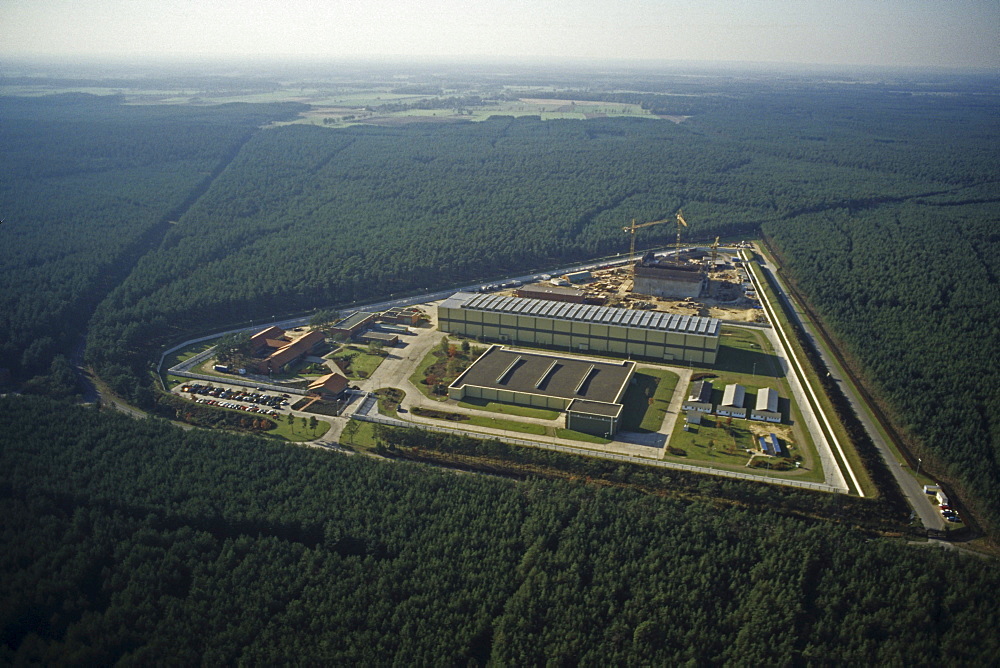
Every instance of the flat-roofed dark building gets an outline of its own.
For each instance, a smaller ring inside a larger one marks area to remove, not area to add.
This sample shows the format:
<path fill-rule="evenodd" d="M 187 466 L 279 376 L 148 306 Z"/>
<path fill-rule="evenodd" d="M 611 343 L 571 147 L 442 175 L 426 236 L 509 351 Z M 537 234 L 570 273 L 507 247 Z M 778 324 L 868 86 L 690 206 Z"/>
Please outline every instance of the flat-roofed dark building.
<path fill-rule="evenodd" d="M 352 313 L 339 321 L 333 324 L 328 330 L 332 336 L 343 336 L 347 338 L 353 338 L 373 323 L 380 314 L 360 311 Z"/>
<path fill-rule="evenodd" d="M 448 387 L 449 398 L 459 400 L 471 398 L 567 411 L 567 428 L 599 435 L 614 434 L 619 430 L 622 407 L 621 402 L 635 369 L 635 363 L 630 361 L 615 362 L 513 350 L 494 344 Z"/>

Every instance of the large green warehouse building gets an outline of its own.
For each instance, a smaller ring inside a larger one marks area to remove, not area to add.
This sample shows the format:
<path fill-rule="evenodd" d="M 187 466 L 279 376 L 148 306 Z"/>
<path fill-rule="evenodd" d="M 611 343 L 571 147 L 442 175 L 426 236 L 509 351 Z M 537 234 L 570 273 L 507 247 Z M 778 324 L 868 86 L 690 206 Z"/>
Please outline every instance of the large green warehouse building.
<path fill-rule="evenodd" d="M 553 347 L 576 352 L 597 352 L 667 362 L 693 362 L 714 364 L 718 351 L 721 324 L 719 319 L 535 299 L 458 292 L 438 305 L 438 326 L 442 331 L 483 340 Z"/>

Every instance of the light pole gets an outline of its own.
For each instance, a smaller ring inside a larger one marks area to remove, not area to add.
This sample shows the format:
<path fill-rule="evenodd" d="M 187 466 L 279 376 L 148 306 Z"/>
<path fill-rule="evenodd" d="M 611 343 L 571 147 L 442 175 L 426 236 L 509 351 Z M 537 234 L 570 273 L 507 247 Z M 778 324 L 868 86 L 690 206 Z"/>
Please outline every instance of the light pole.
<path fill-rule="evenodd" d="M 921 464 L 922 464 L 922 459 L 918 457 L 918 465 L 916 471 L 916 476 L 919 477 Z"/>
<path fill-rule="evenodd" d="M 755 363 L 754 361 L 753 366 L 753 378 L 755 378 L 756 361 Z"/>

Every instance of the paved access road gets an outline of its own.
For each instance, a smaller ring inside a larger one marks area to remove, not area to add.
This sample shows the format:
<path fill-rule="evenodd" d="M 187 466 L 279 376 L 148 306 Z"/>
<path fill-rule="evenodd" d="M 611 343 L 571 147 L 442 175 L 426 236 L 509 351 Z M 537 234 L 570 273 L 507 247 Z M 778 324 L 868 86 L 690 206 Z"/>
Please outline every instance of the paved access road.
<path fill-rule="evenodd" d="M 786 306 L 790 306 L 791 314 L 818 350 L 832 378 L 837 382 L 875 444 L 911 506 L 926 528 L 944 530 L 946 523 L 931 498 L 923 492 L 923 485 L 908 471 L 905 463 L 899 461 L 878 428 L 866 404 L 845 372 L 830 352 L 826 348 L 814 329 L 812 321 L 800 308 L 794 300 L 789 299 L 787 289 L 780 275 L 758 250 L 758 255 L 762 269 L 771 276 L 779 287 L 779 296 Z"/>

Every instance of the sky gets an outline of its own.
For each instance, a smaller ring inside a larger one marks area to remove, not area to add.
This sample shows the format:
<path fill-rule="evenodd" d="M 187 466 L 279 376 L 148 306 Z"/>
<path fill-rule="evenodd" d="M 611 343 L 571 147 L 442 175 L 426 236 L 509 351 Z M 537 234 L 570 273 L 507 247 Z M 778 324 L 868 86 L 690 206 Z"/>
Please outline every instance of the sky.
<path fill-rule="evenodd" d="M 689 61 L 1000 69 L 1000 0 L 565 0 L 0 0 L 0 57 L 38 55 L 148 57 L 234 56 L 328 58 L 527 59 L 570 59 L 644 61 Z"/>

